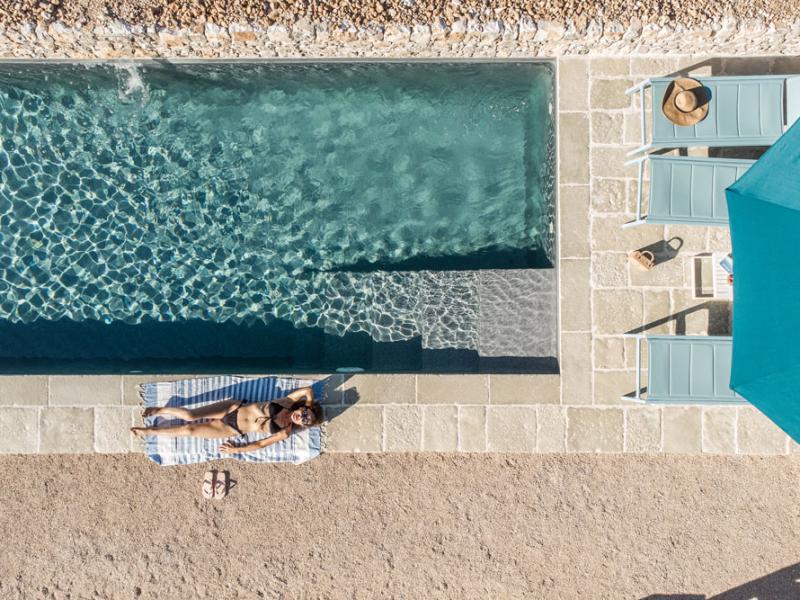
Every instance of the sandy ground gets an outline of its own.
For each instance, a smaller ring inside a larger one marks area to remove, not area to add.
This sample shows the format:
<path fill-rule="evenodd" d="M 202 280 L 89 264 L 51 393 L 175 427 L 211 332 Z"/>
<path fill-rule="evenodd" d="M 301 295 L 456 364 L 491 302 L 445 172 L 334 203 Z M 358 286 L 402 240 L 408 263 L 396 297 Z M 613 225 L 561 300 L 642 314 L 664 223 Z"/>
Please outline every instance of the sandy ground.
<path fill-rule="evenodd" d="M 8 457 L 0 458 L 0 528 L 5 542 L 0 553 L 0 598 L 104 598 L 534 598 L 724 600 L 800 598 L 800 485 L 800 458 L 761 458 L 604 456 L 438 455 L 326 455 L 303 466 L 251 466 L 225 462 L 238 484 L 225 501 L 203 501 L 198 490 L 204 467 L 160 468 L 138 455 Z"/>

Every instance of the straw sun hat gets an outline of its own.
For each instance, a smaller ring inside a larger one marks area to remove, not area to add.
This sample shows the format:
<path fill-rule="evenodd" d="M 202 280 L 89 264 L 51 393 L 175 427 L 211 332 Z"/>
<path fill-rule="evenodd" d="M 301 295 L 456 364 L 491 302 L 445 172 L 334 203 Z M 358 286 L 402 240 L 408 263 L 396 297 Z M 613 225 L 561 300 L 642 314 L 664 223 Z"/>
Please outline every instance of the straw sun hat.
<path fill-rule="evenodd" d="M 662 108 L 664 115 L 672 122 L 680 126 L 691 126 L 703 120 L 708 113 L 709 105 L 709 95 L 707 90 L 700 81 L 689 78 L 678 78 L 669 84 L 665 92 Z"/>

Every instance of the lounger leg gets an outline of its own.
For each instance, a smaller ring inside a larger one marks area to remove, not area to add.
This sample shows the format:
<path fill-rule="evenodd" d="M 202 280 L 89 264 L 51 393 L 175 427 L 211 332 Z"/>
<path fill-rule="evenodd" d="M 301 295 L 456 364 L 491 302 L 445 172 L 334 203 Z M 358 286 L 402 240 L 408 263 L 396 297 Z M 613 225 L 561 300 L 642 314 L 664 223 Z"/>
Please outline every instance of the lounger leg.
<path fill-rule="evenodd" d="M 644 403 L 645 401 L 642 397 L 641 392 L 642 384 L 641 371 L 642 367 L 641 362 L 641 345 L 644 334 L 638 333 L 640 334 L 624 334 L 623 338 L 632 338 L 635 342 L 635 370 L 636 368 L 635 390 L 633 395 L 623 395 L 622 398 L 629 401 L 632 400 Z"/>
<path fill-rule="evenodd" d="M 636 214 L 636 218 L 635 220 L 622 225 L 623 228 L 627 228 L 645 223 L 645 220 L 642 215 L 642 203 L 644 162 L 647 157 L 639 157 L 638 159 L 632 160 L 625 163 L 626 166 L 633 164 L 637 164 L 637 193 Z"/>

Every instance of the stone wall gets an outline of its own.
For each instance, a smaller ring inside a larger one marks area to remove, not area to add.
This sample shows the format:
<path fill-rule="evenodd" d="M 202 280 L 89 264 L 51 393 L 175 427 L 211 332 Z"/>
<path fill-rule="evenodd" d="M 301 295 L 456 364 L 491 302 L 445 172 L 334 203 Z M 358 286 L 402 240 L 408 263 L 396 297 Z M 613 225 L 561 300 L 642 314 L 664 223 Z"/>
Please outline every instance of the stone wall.
<path fill-rule="evenodd" d="M 789 26 L 777 27 L 758 20 L 740 20 L 728 17 L 701 27 L 643 25 L 634 19 L 627 27 L 615 21 L 603 24 L 593 21 L 579 27 L 572 21 L 562 22 L 523 20 L 517 22 L 458 20 L 449 25 L 443 20 L 427 25 L 374 25 L 358 28 L 300 19 L 290 27 L 275 24 L 265 28 L 244 24 L 221 27 L 210 23 L 187 30 L 172 30 L 132 26 L 117 20 L 68 28 L 61 22 L 25 24 L 0 30 L 0 58 L 76 59 L 149 58 L 253 58 L 416 57 L 481 58 L 554 57 L 566 55 L 653 55 L 676 54 L 737 55 L 800 55 L 800 19 Z"/>

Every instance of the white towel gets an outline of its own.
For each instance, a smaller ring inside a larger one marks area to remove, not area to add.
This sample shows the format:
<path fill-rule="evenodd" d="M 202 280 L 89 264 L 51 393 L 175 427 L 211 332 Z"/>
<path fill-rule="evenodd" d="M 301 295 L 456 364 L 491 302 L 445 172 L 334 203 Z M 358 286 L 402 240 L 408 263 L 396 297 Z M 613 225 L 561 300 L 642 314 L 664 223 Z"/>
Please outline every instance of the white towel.
<path fill-rule="evenodd" d="M 170 382 L 147 383 L 141 386 L 141 396 L 146 407 L 158 407 L 167 406 L 194 408 L 227 399 L 243 400 L 249 402 L 262 402 L 283 397 L 299 387 L 313 386 L 316 398 L 322 394 L 323 382 L 290 378 L 270 377 L 247 378 L 235 376 L 216 376 Z M 147 436 L 145 452 L 150 459 L 161 465 L 175 465 L 196 463 L 228 457 L 250 462 L 287 462 L 299 464 L 319 455 L 321 447 L 320 427 L 311 427 L 296 431 L 286 440 L 255 451 L 238 454 L 222 454 L 218 449 L 226 438 L 212 439 L 184 437 Z M 264 438 L 264 434 L 251 433 L 238 437 L 234 440 L 242 444 Z M 148 425 L 174 420 L 162 417 L 151 417 L 145 420 Z"/>

